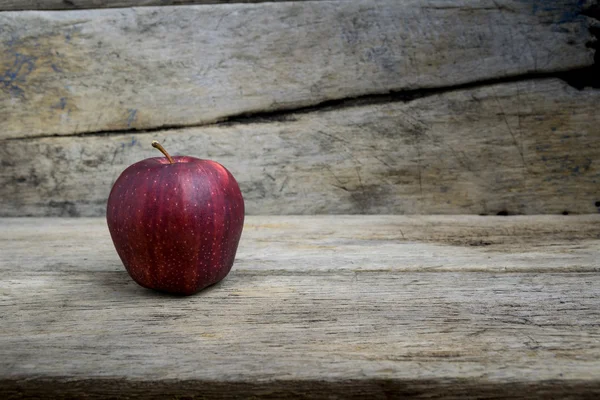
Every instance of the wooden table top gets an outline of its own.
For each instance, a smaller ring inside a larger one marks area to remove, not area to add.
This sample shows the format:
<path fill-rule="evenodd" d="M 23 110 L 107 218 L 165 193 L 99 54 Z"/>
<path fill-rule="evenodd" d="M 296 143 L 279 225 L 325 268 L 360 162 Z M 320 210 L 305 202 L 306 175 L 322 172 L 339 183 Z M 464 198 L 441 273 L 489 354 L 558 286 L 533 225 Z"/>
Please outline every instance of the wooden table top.
<path fill-rule="evenodd" d="M 192 297 L 168 296 L 138 287 L 128 276 L 114 249 L 104 219 L 17 218 L 0 220 L 0 389 L 7 397 L 71 397 L 136 396 L 152 398 L 178 397 L 335 398 L 391 398 L 405 396 L 482 397 L 486 396 L 547 398 L 551 396 L 599 398 L 600 386 L 600 215 L 493 217 L 463 216 L 376 216 L 248 217 L 234 268 L 224 281 Z"/>

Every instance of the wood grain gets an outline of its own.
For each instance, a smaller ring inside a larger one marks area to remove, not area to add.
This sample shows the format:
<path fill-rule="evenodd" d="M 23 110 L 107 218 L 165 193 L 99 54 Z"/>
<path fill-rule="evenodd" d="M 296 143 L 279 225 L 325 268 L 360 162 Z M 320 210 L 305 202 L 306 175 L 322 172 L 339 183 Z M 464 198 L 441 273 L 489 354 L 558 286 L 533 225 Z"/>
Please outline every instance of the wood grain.
<path fill-rule="evenodd" d="M 476 81 L 534 73 L 547 73 L 592 65 L 594 51 L 591 47 L 590 19 L 580 14 L 586 2 L 571 0 L 553 0 L 550 5 L 518 0 L 481 0 L 454 2 L 449 6 L 435 0 L 381 1 L 358 0 L 350 1 L 306 2 L 139 8 L 51 12 L 0 12 L 0 80 L 0 138 L 52 135 L 206 124 L 234 115 L 303 107 L 331 100 L 410 89 L 445 87 Z"/>
<path fill-rule="evenodd" d="M 4 141 L 0 147 L 0 216 L 102 216 L 112 183 L 126 167 L 144 158 L 161 156 L 150 144 L 152 140 L 160 140 L 172 154 L 181 154 L 216 160 L 226 166 L 240 183 L 249 214 L 327 214 L 331 213 L 412 214 L 523 214 L 598 213 L 600 194 L 600 117 L 596 105 L 600 103 L 600 91 L 590 89 L 579 91 L 558 80 L 551 79 L 482 86 L 434 95 L 407 102 L 398 100 L 373 104 L 354 104 L 322 110 L 214 126 L 154 132 Z"/>
<path fill-rule="evenodd" d="M 406 216 L 373 215 L 369 216 L 322 215 L 318 216 L 249 216 L 244 226 L 244 232 L 234 267 L 238 274 L 269 274 L 288 275 L 297 270 L 320 275 L 334 271 L 351 274 L 373 271 L 394 273 L 423 272 L 486 272 L 491 273 L 514 272 L 542 273 L 599 272 L 600 230 L 600 215 L 557 216 Z M 44 273 L 51 265 L 61 270 L 61 266 L 76 265 L 81 272 L 92 272 L 100 265 L 121 265 L 110 239 L 104 219 L 84 218 L 71 219 L 49 218 L 2 218 L 0 230 L 0 265 L 15 270 L 26 264 L 31 273 Z M 37 250 L 32 252 L 32 243 L 39 243 L 33 247 Z"/>
<path fill-rule="evenodd" d="M 15 397 L 65 397 L 140 396 L 156 398 L 162 395 L 232 398 L 249 393 L 259 398 L 336 398 L 347 397 L 396 398 L 407 396 L 546 398 L 551 395 L 569 398 L 592 398 L 599 393 L 600 347 L 600 263 L 600 216 L 485 217 L 467 216 L 377 216 L 249 217 L 234 270 L 222 283 L 195 296 L 184 298 L 161 295 L 137 286 L 129 279 L 112 247 L 104 219 L 0 219 L 0 305 L 3 311 L 0 333 L 0 391 Z M 472 241 L 490 241 L 487 245 L 472 245 Z M 429 265 L 437 257 L 437 268 Z"/>
<path fill-rule="evenodd" d="M 155 6 L 183 5 L 196 4 L 219 4 L 242 3 L 253 3 L 294 1 L 299 2 L 308 0 L 0 0 L 0 11 L 40 10 L 60 10 L 83 9 L 113 8 L 128 7 Z M 322 0 L 309 0 L 311 1 L 324 1 Z"/>

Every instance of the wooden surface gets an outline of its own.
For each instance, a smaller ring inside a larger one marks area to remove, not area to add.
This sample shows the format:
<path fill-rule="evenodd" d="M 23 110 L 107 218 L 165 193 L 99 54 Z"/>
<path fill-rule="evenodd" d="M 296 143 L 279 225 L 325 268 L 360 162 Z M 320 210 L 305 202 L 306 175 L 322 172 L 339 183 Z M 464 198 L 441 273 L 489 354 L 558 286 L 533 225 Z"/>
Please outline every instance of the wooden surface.
<path fill-rule="evenodd" d="M 436 0 L 360 0 L 352 1 L 287 2 L 227 5 L 212 5 L 47 12 L 0 12 L 0 116 L 0 138 L 15 138 L 39 135 L 55 135 L 205 124 L 233 116 L 310 106 L 331 100 L 414 89 L 447 87 L 477 81 L 569 70 L 593 65 L 591 19 L 581 14 L 588 1 L 554 0 L 550 4 L 516 0 L 485 0 L 463 1 L 448 6 Z"/>
<path fill-rule="evenodd" d="M 547 79 L 488 85 L 435 94 L 409 101 L 394 98 L 368 104 L 348 103 L 321 110 L 214 126 L 152 132 L 3 141 L 0 147 L 0 215 L 8 216 L 104 216 L 107 197 L 113 182 L 127 166 L 148 157 L 161 156 L 150 144 L 153 139 L 160 140 L 172 154 L 188 155 L 216 160 L 226 166 L 240 183 L 249 214 L 288 214 L 369 213 L 424 214 L 431 213 L 490 214 L 597 213 L 600 209 L 600 135 L 600 91 L 591 89 L 579 91 L 556 79 Z"/>
<path fill-rule="evenodd" d="M 242 393 L 260 398 L 397 398 L 401 396 L 428 397 L 597 398 L 600 392 L 600 215 L 518 217 L 436 216 L 403 217 L 399 216 L 248 217 L 234 270 L 222 283 L 187 299 L 163 295 L 138 287 L 127 275 L 113 248 L 103 219 L 0 219 L 0 319 L 0 392 L 7 398 L 64 396 L 94 398 L 109 394 L 150 398 L 208 396 L 234 398 Z"/>
<path fill-rule="evenodd" d="M 196 4 L 245 3 L 277 2 L 290 1 L 300 2 L 308 0 L 0 0 L 0 11 L 37 10 L 58 10 L 81 9 L 111 8 L 124 7 L 157 6 L 180 5 Z M 309 0 L 311 1 L 322 1 L 324 0 Z"/>

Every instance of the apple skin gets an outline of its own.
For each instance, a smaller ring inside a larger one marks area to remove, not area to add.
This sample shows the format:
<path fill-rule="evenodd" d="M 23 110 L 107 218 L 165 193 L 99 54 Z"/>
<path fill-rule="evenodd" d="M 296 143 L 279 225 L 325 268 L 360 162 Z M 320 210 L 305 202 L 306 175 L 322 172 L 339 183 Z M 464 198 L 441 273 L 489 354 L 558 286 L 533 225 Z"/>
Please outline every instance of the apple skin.
<path fill-rule="evenodd" d="M 184 156 L 176 156 L 172 165 L 166 157 L 149 158 L 131 165 L 117 179 L 110 193 L 107 206 L 107 223 L 116 250 L 130 276 L 141 286 L 159 291 L 183 295 L 190 295 L 222 280 L 232 268 L 244 222 L 244 201 L 238 185 L 231 173 L 221 165 L 213 161 Z"/>

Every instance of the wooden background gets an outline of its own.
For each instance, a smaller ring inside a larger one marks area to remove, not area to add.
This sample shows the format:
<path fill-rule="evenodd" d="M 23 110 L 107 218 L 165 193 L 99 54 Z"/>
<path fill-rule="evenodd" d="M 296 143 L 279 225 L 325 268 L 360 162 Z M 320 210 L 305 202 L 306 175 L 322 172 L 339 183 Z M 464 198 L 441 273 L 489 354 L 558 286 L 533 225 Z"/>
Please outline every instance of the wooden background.
<path fill-rule="evenodd" d="M 92 0 L 0 0 L 0 217 L 42 216 L 0 219 L 0 398 L 16 398 L 337 398 L 600 398 L 600 103 L 600 0 L 348 0 L 344 1 Z M 171 153 L 219 160 L 238 178 L 247 206 L 248 215 L 234 268 L 226 280 L 195 296 L 176 298 L 141 288 L 130 279 L 115 251 L 103 217 L 110 187 L 127 165 L 160 154 L 149 145 L 159 139 Z M 275 214 L 478 214 L 487 215 L 283 215 Z M 556 214 L 502 217 L 495 215 Z"/>
<path fill-rule="evenodd" d="M 214 159 L 225 165 L 240 182 L 249 214 L 337 214 L 341 213 L 450 214 L 486 214 L 595 213 L 600 211 L 600 97 L 595 56 L 599 1 L 475 0 L 470 1 L 410 0 L 382 0 L 266 2 L 200 1 L 181 6 L 129 7 L 184 3 L 180 1 L 0 0 L 0 216 L 103 216 L 110 187 L 124 167 L 144 158 L 159 155 L 149 144 L 160 139 L 171 153 Z M 38 11 L 75 8 L 86 10 Z"/>

